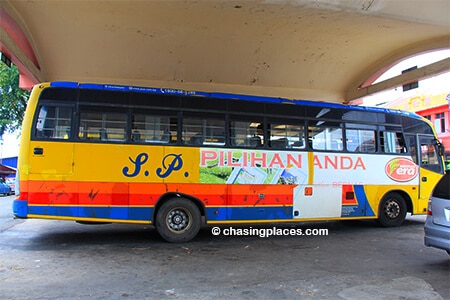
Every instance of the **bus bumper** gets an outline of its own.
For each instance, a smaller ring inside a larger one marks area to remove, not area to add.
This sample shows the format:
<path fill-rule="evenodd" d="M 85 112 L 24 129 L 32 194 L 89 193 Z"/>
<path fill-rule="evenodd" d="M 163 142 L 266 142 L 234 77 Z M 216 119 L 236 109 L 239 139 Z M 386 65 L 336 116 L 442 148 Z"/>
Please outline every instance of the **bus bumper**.
<path fill-rule="evenodd" d="M 17 200 L 17 199 L 13 201 L 13 213 L 16 218 L 27 218 L 28 202 L 27 200 Z"/>

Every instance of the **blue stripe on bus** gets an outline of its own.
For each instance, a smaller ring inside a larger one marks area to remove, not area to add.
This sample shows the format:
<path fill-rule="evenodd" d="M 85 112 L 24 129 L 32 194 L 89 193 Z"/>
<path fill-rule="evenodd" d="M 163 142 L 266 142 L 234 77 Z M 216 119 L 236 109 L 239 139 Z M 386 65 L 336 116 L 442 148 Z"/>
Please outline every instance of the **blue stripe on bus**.
<path fill-rule="evenodd" d="M 97 207 L 75 206 L 28 206 L 27 214 L 36 215 L 62 217 L 108 219 L 130 221 L 150 221 L 154 211 L 154 207 Z M 292 219 L 293 208 L 280 206 L 269 207 L 210 207 L 206 208 L 206 216 L 208 221 L 222 221 L 245 220 L 281 220 Z"/>
<path fill-rule="evenodd" d="M 282 100 L 281 98 L 269 97 L 261 96 L 243 95 L 239 94 L 219 93 L 204 93 L 205 96 L 210 98 L 225 99 L 232 99 L 248 101 L 276 103 L 280 103 Z M 194 93 L 193 96 L 197 96 L 197 93 Z"/>
<path fill-rule="evenodd" d="M 213 207 L 215 208 L 207 207 L 206 210 L 206 217 L 207 221 L 223 221 L 246 220 L 284 220 L 293 218 L 293 208 L 290 206 L 282 207 L 284 206 L 278 206 L 272 207 L 268 206 L 266 207 Z"/>
<path fill-rule="evenodd" d="M 28 214 L 48 216 L 64 217 L 108 219 L 130 221 L 150 221 L 153 214 L 154 207 L 92 207 L 70 206 L 28 206 Z"/>
<path fill-rule="evenodd" d="M 159 94 L 161 93 L 161 89 L 157 88 L 146 87 L 132 86 L 134 87 L 130 87 L 130 91 L 135 92 L 143 93 L 154 94 Z"/>
<path fill-rule="evenodd" d="M 366 194 L 364 190 L 364 186 L 362 185 L 354 185 L 354 189 L 356 198 L 358 202 L 358 211 L 362 211 L 365 213 L 361 214 L 350 214 L 350 216 L 362 215 L 369 216 L 375 216 L 375 214 L 372 209 L 368 201 Z"/>
<path fill-rule="evenodd" d="M 102 90 L 104 89 L 104 85 L 100 84 L 94 84 L 86 83 L 82 83 L 84 84 L 79 84 L 78 88 L 83 89 L 91 89 Z"/>
<path fill-rule="evenodd" d="M 59 82 L 51 82 L 50 85 L 52 87 L 57 87 L 74 88 L 78 88 L 79 83 L 77 82 L 61 81 Z"/>

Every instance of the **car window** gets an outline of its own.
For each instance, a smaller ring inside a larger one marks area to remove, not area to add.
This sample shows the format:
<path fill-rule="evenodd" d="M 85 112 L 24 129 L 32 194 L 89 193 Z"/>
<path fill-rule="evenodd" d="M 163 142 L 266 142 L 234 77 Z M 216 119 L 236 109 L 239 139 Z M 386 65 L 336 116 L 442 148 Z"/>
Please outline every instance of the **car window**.
<path fill-rule="evenodd" d="M 443 177 L 438 183 L 435 188 L 433 192 L 433 197 L 448 199 L 450 200 L 450 173 L 446 173 Z"/>

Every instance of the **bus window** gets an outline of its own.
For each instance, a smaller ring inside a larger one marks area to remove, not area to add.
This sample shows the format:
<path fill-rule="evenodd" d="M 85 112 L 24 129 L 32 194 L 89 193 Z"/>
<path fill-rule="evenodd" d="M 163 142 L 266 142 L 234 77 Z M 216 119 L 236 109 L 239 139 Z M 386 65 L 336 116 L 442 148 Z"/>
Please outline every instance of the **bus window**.
<path fill-rule="evenodd" d="M 426 169 L 433 171 L 438 172 L 442 171 L 440 159 L 438 152 L 436 140 L 433 136 L 419 136 L 421 153 L 421 166 Z"/>
<path fill-rule="evenodd" d="M 348 151 L 353 152 L 357 152 L 372 153 L 376 152 L 376 133 L 374 130 L 358 129 L 346 129 L 346 147 Z"/>
<path fill-rule="evenodd" d="M 86 112 L 80 112 L 80 122 L 78 136 L 81 139 L 108 141 L 126 141 L 126 133 L 127 115 L 123 113 L 107 112 L 94 112 L 96 111 Z"/>
<path fill-rule="evenodd" d="M 177 121 L 177 117 L 161 116 L 138 114 L 133 114 L 132 117 L 132 124 L 131 141 L 138 143 L 176 143 L 177 133 L 176 127 Z M 174 124 L 174 131 L 171 131 L 171 124 Z"/>
<path fill-rule="evenodd" d="M 407 148 L 408 148 L 411 155 L 412 160 L 418 165 L 419 165 L 418 157 L 417 146 L 416 135 L 408 134 L 406 134 L 406 136 Z"/>
<path fill-rule="evenodd" d="M 264 136 L 262 128 L 262 122 L 240 121 L 231 121 L 231 125 L 230 129 L 231 131 L 230 140 L 232 146 L 242 147 L 257 148 L 263 147 L 264 143 Z"/>
<path fill-rule="evenodd" d="M 185 144 L 192 145 L 214 145 L 221 146 L 225 145 L 225 120 L 207 119 L 200 119 L 185 117 L 183 120 L 183 129 L 182 131 L 183 135 L 182 137 Z"/>
<path fill-rule="evenodd" d="M 294 125 L 275 123 L 273 123 L 269 125 L 270 127 L 270 148 L 275 149 L 281 149 L 292 148 L 301 149 L 305 148 L 304 137 L 304 127 L 299 125 Z"/>
<path fill-rule="evenodd" d="M 401 132 L 383 131 L 381 132 L 380 133 L 380 139 L 381 151 L 385 153 L 406 153 L 407 151 L 405 141 Z"/>
<path fill-rule="evenodd" d="M 72 108 L 68 107 L 64 107 L 50 106 L 47 105 L 40 108 L 38 116 L 35 127 L 35 138 L 54 139 L 69 139 L 70 136 L 71 126 Z"/>
<path fill-rule="evenodd" d="M 338 124 L 333 124 L 329 122 L 325 124 L 321 120 L 314 126 L 308 126 L 308 138 L 312 149 L 316 150 L 320 150 L 343 151 L 342 139 L 342 130 Z"/>

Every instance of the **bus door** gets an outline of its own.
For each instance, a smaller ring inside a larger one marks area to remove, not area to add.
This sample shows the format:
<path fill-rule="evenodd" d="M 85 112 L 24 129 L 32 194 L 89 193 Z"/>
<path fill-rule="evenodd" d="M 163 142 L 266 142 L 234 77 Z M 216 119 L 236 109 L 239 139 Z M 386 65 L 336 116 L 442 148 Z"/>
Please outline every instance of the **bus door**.
<path fill-rule="evenodd" d="M 68 184 L 65 178 L 73 174 L 74 152 L 73 143 L 69 142 L 72 124 L 72 119 L 73 111 L 72 107 L 53 105 L 41 105 L 38 111 L 38 115 L 35 118 L 32 130 L 32 135 L 27 153 L 28 157 L 28 165 L 25 166 L 28 170 L 29 177 L 37 186 L 28 194 L 29 214 L 60 215 L 77 216 L 77 209 L 60 206 L 54 206 L 53 203 L 70 203 L 73 189 L 73 185 Z"/>
<path fill-rule="evenodd" d="M 42 105 L 39 110 L 32 133 L 33 137 L 30 143 L 29 156 L 29 174 L 41 174 L 46 177 L 52 175 L 65 175 L 72 174 L 73 170 L 73 143 L 68 143 L 71 129 L 73 111 L 73 107 L 64 106 Z"/>
<path fill-rule="evenodd" d="M 420 171 L 419 172 L 420 180 L 419 195 L 419 199 L 428 201 L 428 199 L 432 191 L 437 182 L 441 178 L 443 171 L 442 161 L 439 153 L 438 144 L 434 136 L 419 135 L 419 144 L 420 146 L 418 155 L 420 155 L 419 160 Z"/>

